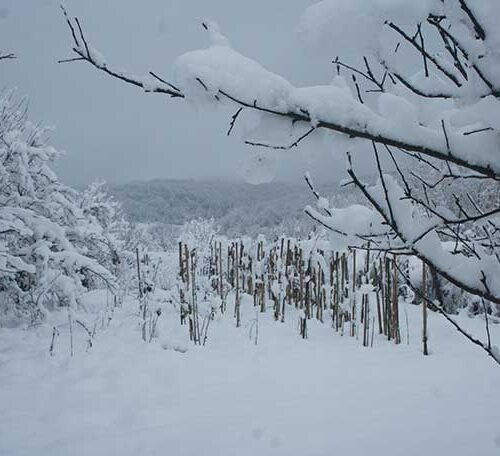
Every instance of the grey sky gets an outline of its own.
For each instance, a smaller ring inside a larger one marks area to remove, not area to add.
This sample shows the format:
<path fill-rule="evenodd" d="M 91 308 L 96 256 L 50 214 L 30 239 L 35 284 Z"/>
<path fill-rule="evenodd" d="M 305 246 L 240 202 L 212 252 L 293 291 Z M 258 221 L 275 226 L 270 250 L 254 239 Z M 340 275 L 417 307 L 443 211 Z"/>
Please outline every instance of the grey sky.
<path fill-rule="evenodd" d="M 29 95 L 31 118 L 57 127 L 52 137 L 55 145 L 68 153 L 57 166 L 58 173 L 68 184 L 82 184 L 100 177 L 112 182 L 157 178 L 236 178 L 245 150 L 238 136 L 227 138 L 225 134 L 232 111 L 197 110 L 181 101 L 171 100 L 160 95 L 149 95 L 98 73 L 88 65 L 80 63 L 57 65 L 57 59 L 71 57 L 71 41 L 56 0 L 0 0 L 0 50 L 15 52 L 19 59 L 3 63 L 0 69 L 0 86 L 17 87 L 20 93 Z M 295 33 L 295 28 L 301 13 L 311 2 L 307 0 L 255 0 L 251 1 L 217 0 L 67 0 L 66 5 L 71 15 L 78 15 L 82 21 L 88 38 L 106 57 L 109 63 L 137 74 L 143 74 L 153 70 L 169 78 L 175 57 L 186 51 L 206 46 L 208 41 L 200 24 L 201 20 L 208 17 L 217 21 L 236 49 L 286 77 L 296 84 L 324 82 L 330 77 L 332 69 L 328 62 L 313 62 L 304 56 Z M 324 179 L 331 175 L 338 178 L 343 161 L 332 161 L 330 153 L 316 153 L 313 162 L 303 158 L 309 153 L 293 151 L 294 159 L 280 164 L 280 179 L 291 179 L 310 169 Z"/>

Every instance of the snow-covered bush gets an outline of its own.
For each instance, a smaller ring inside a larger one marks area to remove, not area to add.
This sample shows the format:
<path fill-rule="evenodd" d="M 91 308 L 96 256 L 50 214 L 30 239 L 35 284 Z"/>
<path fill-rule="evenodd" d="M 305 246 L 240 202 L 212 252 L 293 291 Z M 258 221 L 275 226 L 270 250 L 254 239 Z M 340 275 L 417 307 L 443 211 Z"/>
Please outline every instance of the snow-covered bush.
<path fill-rule="evenodd" d="M 119 275 L 122 264 L 121 254 L 124 249 L 125 240 L 130 229 L 129 223 L 125 220 L 121 206 L 107 191 L 105 182 L 94 182 L 87 187 L 78 197 L 79 207 L 82 211 L 86 219 L 85 224 L 81 227 L 82 235 L 86 240 L 87 248 L 87 254 L 98 261 L 101 265 L 105 266 L 108 270 L 113 271 L 115 275 Z"/>
<path fill-rule="evenodd" d="M 125 251 L 134 252 L 139 247 L 151 251 L 155 251 L 162 250 L 152 230 L 152 224 L 144 223 L 135 223 L 131 224 L 125 235 Z"/>
<path fill-rule="evenodd" d="M 0 315 L 3 325 L 22 320 L 34 323 L 42 319 L 47 309 L 63 306 L 73 306 L 77 304 L 78 296 L 85 288 L 85 278 L 91 276 L 96 277 L 108 286 L 112 285 L 113 275 L 94 259 L 88 257 L 81 228 L 85 221 L 85 216 L 78 206 L 78 193 L 61 183 L 49 166 L 61 154 L 47 143 L 48 129 L 31 123 L 27 117 L 27 103 L 25 99 L 19 100 L 12 92 L 3 92 L 0 97 Z"/>
<path fill-rule="evenodd" d="M 188 222 L 182 227 L 179 240 L 186 244 L 191 249 L 197 249 L 199 253 L 209 249 L 211 242 L 218 232 L 218 228 L 215 223 L 214 219 L 195 219 Z"/>
<path fill-rule="evenodd" d="M 191 252 L 196 252 L 197 267 L 206 274 L 210 268 L 211 244 L 218 232 L 218 228 L 213 219 L 196 219 L 188 222 L 182 227 L 179 238 L 179 242 L 186 247 Z M 205 284 L 207 288 L 209 286 Z"/>
<path fill-rule="evenodd" d="M 151 223 L 150 225 L 149 232 L 154 242 L 158 247 L 160 251 L 168 252 L 177 250 L 177 241 L 182 227 L 180 226 L 173 225 L 162 223 Z"/>

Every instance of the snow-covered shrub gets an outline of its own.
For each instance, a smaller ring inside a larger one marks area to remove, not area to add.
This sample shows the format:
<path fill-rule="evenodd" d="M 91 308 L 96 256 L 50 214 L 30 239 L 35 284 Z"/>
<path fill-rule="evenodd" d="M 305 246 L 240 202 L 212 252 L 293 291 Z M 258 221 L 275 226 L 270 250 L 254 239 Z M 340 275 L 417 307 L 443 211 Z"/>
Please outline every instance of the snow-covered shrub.
<path fill-rule="evenodd" d="M 81 227 L 81 235 L 86 240 L 87 255 L 95 259 L 101 264 L 118 276 L 120 273 L 123 262 L 121 256 L 125 246 L 125 239 L 130 228 L 129 223 L 125 220 L 121 206 L 107 191 L 105 182 L 94 182 L 87 187 L 79 196 L 78 200 L 79 206 L 85 217 L 85 223 Z"/>
<path fill-rule="evenodd" d="M 0 97 L 0 315 L 3 324 L 20 319 L 34 323 L 42 319 L 47 309 L 63 306 L 73 306 L 77 304 L 78 296 L 85 288 L 85 277 L 94 276 L 109 286 L 113 280 L 112 274 L 95 260 L 87 256 L 87 249 L 84 244 L 81 228 L 86 218 L 78 206 L 78 193 L 60 182 L 50 166 L 61 154 L 48 143 L 48 129 L 31 123 L 27 117 L 27 103 L 25 99 L 19 100 L 12 92 L 3 92 Z"/>
<path fill-rule="evenodd" d="M 131 224 L 125 235 L 125 251 L 134 252 L 138 247 L 150 251 L 159 251 L 161 248 L 155 236 L 151 230 L 153 224 L 143 223 L 135 223 Z"/>
<path fill-rule="evenodd" d="M 158 223 L 151 223 L 150 225 L 149 232 L 154 242 L 157 246 L 160 251 L 169 252 L 177 250 L 177 241 L 179 237 L 182 226 L 176 225 L 156 222 Z"/>
<path fill-rule="evenodd" d="M 196 219 L 188 222 L 181 228 L 181 232 L 178 241 L 190 252 L 195 252 L 196 263 L 196 267 L 201 273 L 201 278 L 208 276 L 210 267 L 211 245 L 219 230 L 213 219 Z M 204 289 L 210 289 L 210 284 L 207 280 L 206 283 L 198 283 Z"/>
<path fill-rule="evenodd" d="M 213 239 L 218 233 L 218 228 L 215 223 L 214 219 L 194 219 L 183 225 L 179 236 L 179 240 L 188 245 L 189 249 L 196 249 L 200 251 L 204 249 L 209 249 L 210 244 Z"/>

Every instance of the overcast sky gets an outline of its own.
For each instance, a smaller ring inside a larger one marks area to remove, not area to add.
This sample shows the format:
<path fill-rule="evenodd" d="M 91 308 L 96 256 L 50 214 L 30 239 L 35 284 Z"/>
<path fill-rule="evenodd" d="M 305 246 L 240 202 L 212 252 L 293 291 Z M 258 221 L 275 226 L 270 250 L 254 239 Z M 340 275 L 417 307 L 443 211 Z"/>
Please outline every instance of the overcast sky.
<path fill-rule="evenodd" d="M 179 100 L 172 100 L 161 95 L 148 95 L 133 87 L 127 86 L 100 73 L 84 63 L 56 64 L 58 59 L 71 57 L 71 40 L 60 10 L 58 0 L 0 0 L 0 50 L 17 53 L 17 60 L 4 62 L 0 69 L 0 86 L 17 87 L 20 93 L 30 96 L 30 118 L 55 127 L 52 137 L 54 145 L 68 153 L 55 168 L 66 183 L 80 185 L 98 178 L 113 182 L 159 178 L 222 178 L 241 179 L 239 172 L 246 148 L 239 137 L 226 138 L 231 111 L 198 110 Z M 215 19 L 238 51 L 259 61 L 269 69 L 283 75 L 297 85 L 326 82 L 331 77 L 333 68 L 328 62 L 314 61 L 303 52 L 296 34 L 296 28 L 301 13 L 312 0 L 250 1 L 216 0 L 67 0 L 66 5 L 71 15 L 78 15 L 92 44 L 104 54 L 110 64 L 141 75 L 153 70 L 168 78 L 172 72 L 172 61 L 186 51 L 208 46 L 208 41 L 200 24 L 204 18 Z M 293 158 L 280 164 L 279 180 L 297 178 L 310 169 L 321 179 L 340 176 L 343 166 L 342 160 L 333 161 L 329 152 L 312 153 L 312 146 L 305 145 L 302 151 L 293 151 Z"/>

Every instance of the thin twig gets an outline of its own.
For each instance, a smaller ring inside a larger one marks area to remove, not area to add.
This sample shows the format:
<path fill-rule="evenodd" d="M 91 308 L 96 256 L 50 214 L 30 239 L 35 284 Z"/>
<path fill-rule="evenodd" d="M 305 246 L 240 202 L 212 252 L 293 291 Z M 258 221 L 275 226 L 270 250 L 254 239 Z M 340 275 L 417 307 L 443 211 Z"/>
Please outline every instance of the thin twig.
<path fill-rule="evenodd" d="M 236 121 L 243 110 L 245 108 L 241 107 L 240 107 L 232 117 L 231 120 L 229 129 L 227 133 L 227 136 L 231 136 L 230 135 L 235 125 Z"/>

